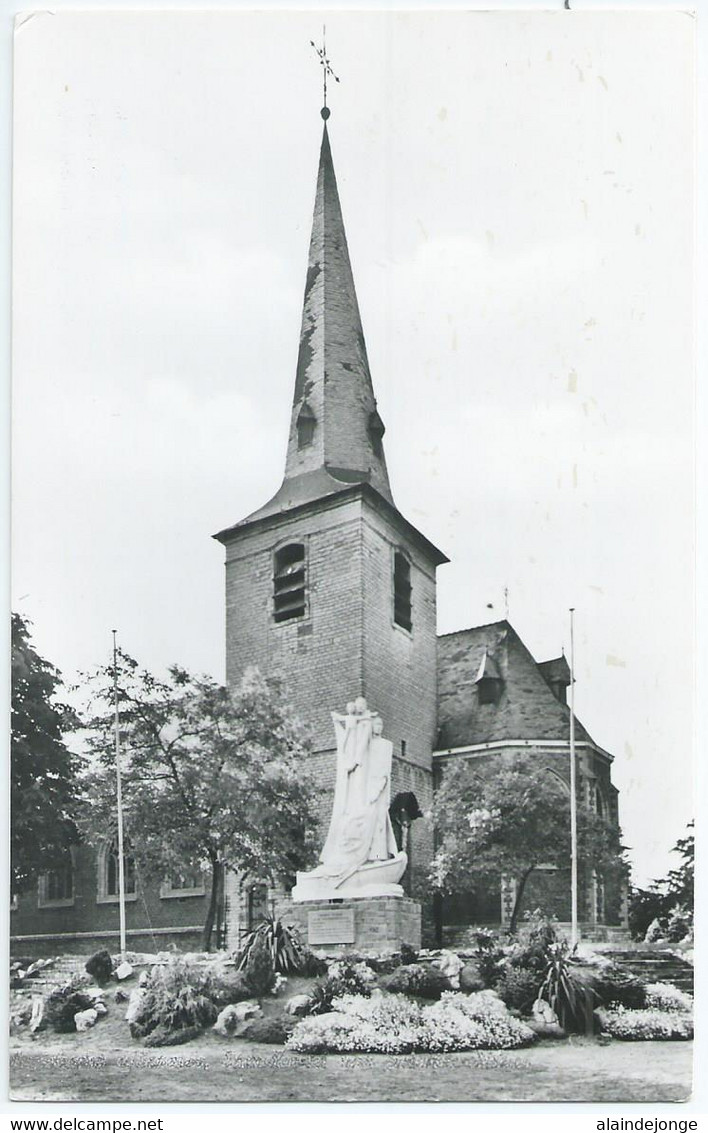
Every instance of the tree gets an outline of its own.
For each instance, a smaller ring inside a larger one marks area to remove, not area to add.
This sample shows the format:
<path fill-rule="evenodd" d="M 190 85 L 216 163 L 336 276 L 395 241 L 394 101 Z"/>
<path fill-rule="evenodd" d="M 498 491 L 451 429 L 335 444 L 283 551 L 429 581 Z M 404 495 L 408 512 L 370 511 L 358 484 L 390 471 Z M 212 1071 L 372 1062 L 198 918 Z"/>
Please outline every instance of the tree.
<path fill-rule="evenodd" d="M 302 725 L 279 700 L 277 687 L 252 669 L 235 692 L 207 677 L 194 677 L 178 666 L 170 668 L 166 681 L 140 670 L 132 658 L 120 653 L 118 678 L 125 833 L 138 866 L 148 877 L 162 879 L 172 871 L 198 867 L 209 871 L 211 882 L 203 945 L 209 949 L 225 868 L 253 873 L 260 878 L 289 878 L 312 859 L 316 824 L 315 787 L 307 766 L 307 750 Z M 82 824 L 92 842 L 100 842 L 116 825 L 112 667 L 100 669 L 87 683 L 94 689 L 86 722 L 89 747 L 96 757 L 96 765 L 86 781 L 88 804 Z"/>
<path fill-rule="evenodd" d="M 11 868 L 13 892 L 24 892 L 43 871 L 51 868 L 66 850 L 74 829 L 72 821 L 77 805 L 77 776 L 81 761 L 66 746 L 63 735 L 77 725 L 73 711 L 56 698 L 62 682 L 60 673 L 36 652 L 31 642 L 30 624 L 15 612 L 12 616 L 11 704 Z"/>
<path fill-rule="evenodd" d="M 629 926 L 634 938 L 643 940 L 650 924 L 658 920 L 662 926 L 667 924 L 672 914 L 678 911 L 682 911 L 691 916 L 694 903 L 694 866 L 695 856 L 694 821 L 687 824 L 687 834 L 677 842 L 670 852 L 679 854 L 683 860 L 677 869 L 669 871 L 666 877 L 654 880 L 647 889 L 633 887 L 630 894 L 629 905 Z"/>
<path fill-rule="evenodd" d="M 694 884 L 695 850 L 694 824 L 693 820 L 688 824 L 686 836 L 678 840 L 671 852 L 679 854 L 683 860 L 678 868 L 669 872 L 666 879 L 658 884 L 665 888 L 674 905 L 678 904 L 692 910 L 694 903 Z"/>
<path fill-rule="evenodd" d="M 510 924 L 511 931 L 515 932 L 525 886 L 533 871 L 543 864 L 567 868 L 570 862 L 570 814 L 568 788 L 558 776 L 536 758 L 524 755 L 478 773 L 469 762 L 460 762 L 448 769 L 434 799 L 433 818 L 440 841 L 431 866 L 431 879 L 439 892 L 452 892 L 467 889 L 473 877 L 489 882 L 504 874 L 517 880 L 516 897 Z M 579 860 L 585 867 L 602 873 L 623 867 L 619 830 L 578 802 L 578 834 Z"/>

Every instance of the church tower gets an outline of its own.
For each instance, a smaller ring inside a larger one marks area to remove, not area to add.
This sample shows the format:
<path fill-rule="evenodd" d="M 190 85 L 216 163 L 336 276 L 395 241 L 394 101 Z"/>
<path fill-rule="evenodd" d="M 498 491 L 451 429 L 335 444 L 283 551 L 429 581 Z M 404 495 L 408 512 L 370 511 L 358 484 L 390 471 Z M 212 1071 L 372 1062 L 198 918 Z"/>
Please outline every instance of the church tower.
<path fill-rule="evenodd" d="M 227 681 L 235 684 L 250 664 L 284 680 L 287 698 L 312 732 L 312 757 L 322 786 L 334 787 L 335 744 L 330 713 L 360 695 L 383 717 L 385 735 L 395 744 L 392 796 L 412 794 L 422 808 L 432 798 L 432 753 L 436 732 L 436 567 L 449 560 L 398 511 L 392 496 L 383 447 L 384 424 L 377 409 L 350 261 L 324 110 L 323 129 L 284 482 L 274 497 L 256 512 L 214 536 L 226 549 L 226 639 Z M 430 847 L 411 845 L 413 865 L 429 855 Z"/>

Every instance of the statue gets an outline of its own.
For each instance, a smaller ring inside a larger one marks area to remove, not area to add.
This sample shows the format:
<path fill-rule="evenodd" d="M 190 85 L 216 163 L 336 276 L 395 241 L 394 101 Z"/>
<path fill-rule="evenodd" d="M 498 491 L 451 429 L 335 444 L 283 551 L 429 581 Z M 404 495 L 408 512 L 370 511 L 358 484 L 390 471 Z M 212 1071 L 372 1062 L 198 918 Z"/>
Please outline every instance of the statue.
<path fill-rule="evenodd" d="M 369 710 L 365 699 L 361 697 L 347 705 L 346 714 L 332 713 L 337 746 L 337 768 L 332 813 L 328 834 L 320 855 L 320 864 L 315 870 L 297 875 L 297 883 L 292 894 L 294 901 L 343 897 L 349 895 L 404 895 L 399 883 L 407 864 L 407 854 L 398 850 L 389 814 L 393 743 L 383 738 L 383 725 L 380 715 Z"/>

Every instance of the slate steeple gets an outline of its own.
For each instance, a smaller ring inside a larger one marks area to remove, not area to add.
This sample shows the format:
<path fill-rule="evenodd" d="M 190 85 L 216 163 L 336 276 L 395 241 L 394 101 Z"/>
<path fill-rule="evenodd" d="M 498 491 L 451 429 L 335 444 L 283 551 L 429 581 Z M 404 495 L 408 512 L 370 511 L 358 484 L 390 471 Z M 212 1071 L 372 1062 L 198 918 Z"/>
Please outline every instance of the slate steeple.
<path fill-rule="evenodd" d="M 325 120 L 321 144 L 296 373 L 284 477 L 280 490 L 266 505 L 240 522 L 240 526 L 340 492 L 356 484 L 368 484 L 389 504 L 393 504 L 383 447 L 384 426 L 375 400 L 326 123 L 329 113 L 326 106 L 321 115 Z"/>
<path fill-rule="evenodd" d="M 392 503 L 382 441 L 384 428 L 376 406 L 326 123 L 322 138 L 304 301 L 294 396 L 285 471 L 286 482 L 321 469 L 341 484 L 367 482 Z"/>

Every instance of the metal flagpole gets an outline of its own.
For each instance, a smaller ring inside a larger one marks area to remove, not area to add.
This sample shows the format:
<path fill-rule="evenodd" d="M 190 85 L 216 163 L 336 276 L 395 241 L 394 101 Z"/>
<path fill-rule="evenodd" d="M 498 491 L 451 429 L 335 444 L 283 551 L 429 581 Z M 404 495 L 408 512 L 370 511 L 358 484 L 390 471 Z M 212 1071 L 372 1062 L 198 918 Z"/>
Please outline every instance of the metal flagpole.
<path fill-rule="evenodd" d="M 577 848 L 577 812 L 576 779 L 575 726 L 575 699 L 574 688 L 575 684 L 574 649 L 574 608 L 570 608 L 570 806 L 571 828 L 571 948 L 578 943 L 578 871 Z"/>
<path fill-rule="evenodd" d="M 118 866 L 119 900 L 120 950 L 121 957 L 125 959 L 126 947 L 125 888 L 122 795 L 120 752 L 120 727 L 118 697 L 116 630 L 113 630 L 113 665 L 114 687 L 115 739 L 115 752 L 117 803 L 118 841 Z"/>

